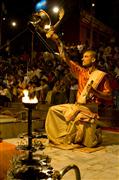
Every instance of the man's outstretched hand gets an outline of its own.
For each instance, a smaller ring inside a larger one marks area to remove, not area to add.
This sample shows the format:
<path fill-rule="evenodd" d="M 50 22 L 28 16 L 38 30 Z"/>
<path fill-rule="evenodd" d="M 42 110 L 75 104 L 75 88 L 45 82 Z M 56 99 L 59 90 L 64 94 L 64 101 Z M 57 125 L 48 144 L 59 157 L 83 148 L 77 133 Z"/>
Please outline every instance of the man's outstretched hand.
<path fill-rule="evenodd" d="M 61 20 L 63 18 L 64 14 L 64 9 L 62 7 L 59 11 L 59 20 Z"/>

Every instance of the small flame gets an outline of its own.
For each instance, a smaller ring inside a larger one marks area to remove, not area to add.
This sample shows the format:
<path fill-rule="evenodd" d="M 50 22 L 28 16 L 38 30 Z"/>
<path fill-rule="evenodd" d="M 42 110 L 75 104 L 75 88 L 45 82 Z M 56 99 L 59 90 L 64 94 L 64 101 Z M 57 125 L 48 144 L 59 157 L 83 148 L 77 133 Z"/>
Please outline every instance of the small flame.
<path fill-rule="evenodd" d="M 45 31 L 46 30 L 49 30 L 51 26 L 47 24 L 44 26 Z"/>
<path fill-rule="evenodd" d="M 29 93 L 27 89 L 23 90 L 24 97 L 23 95 L 22 99 L 22 102 L 25 103 L 35 104 L 38 103 L 38 100 L 36 96 L 33 98 L 29 98 Z"/>

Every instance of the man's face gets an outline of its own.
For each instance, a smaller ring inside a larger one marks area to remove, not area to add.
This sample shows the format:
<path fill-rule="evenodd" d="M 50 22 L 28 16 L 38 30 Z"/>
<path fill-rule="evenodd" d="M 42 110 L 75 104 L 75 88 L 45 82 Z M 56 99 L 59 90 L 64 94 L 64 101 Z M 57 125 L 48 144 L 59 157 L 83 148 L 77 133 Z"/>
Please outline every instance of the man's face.
<path fill-rule="evenodd" d="M 82 66 L 87 67 L 93 66 L 92 65 L 92 64 L 94 61 L 94 57 L 93 57 L 91 52 L 85 52 L 83 55 L 82 62 Z"/>

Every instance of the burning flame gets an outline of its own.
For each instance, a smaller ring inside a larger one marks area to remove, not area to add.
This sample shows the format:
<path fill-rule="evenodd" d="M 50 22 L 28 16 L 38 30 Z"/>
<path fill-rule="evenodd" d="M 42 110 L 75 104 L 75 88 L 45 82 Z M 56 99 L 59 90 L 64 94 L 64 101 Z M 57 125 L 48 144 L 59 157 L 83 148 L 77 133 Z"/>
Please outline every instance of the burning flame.
<path fill-rule="evenodd" d="M 36 96 L 33 97 L 35 98 L 29 98 L 29 93 L 27 89 L 23 90 L 24 97 L 23 95 L 22 99 L 22 102 L 25 103 L 35 104 L 38 103 L 38 100 Z"/>

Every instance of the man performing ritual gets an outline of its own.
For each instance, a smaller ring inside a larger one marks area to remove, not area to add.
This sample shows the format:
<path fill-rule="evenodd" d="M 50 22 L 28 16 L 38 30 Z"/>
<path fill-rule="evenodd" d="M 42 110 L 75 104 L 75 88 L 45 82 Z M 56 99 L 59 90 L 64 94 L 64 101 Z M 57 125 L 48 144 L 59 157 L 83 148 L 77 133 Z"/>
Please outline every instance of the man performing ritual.
<path fill-rule="evenodd" d="M 58 48 L 61 59 L 65 61 L 68 65 L 70 67 L 71 71 L 78 81 L 77 99 L 75 104 L 66 104 L 56 105 L 49 108 L 46 119 L 45 128 L 49 141 L 50 142 L 59 147 L 68 149 L 82 145 L 88 147 L 94 147 L 101 143 L 102 140 L 101 131 L 98 127 L 99 118 L 98 113 L 98 107 L 101 102 L 107 102 L 112 100 L 112 95 L 111 90 L 107 76 L 105 72 L 96 69 L 96 52 L 92 50 L 87 50 L 83 55 L 82 62 L 82 66 L 81 66 L 69 59 L 68 55 L 64 52 L 63 44 L 56 33 L 51 28 L 46 35 L 46 37 L 52 39 L 56 44 Z"/>

